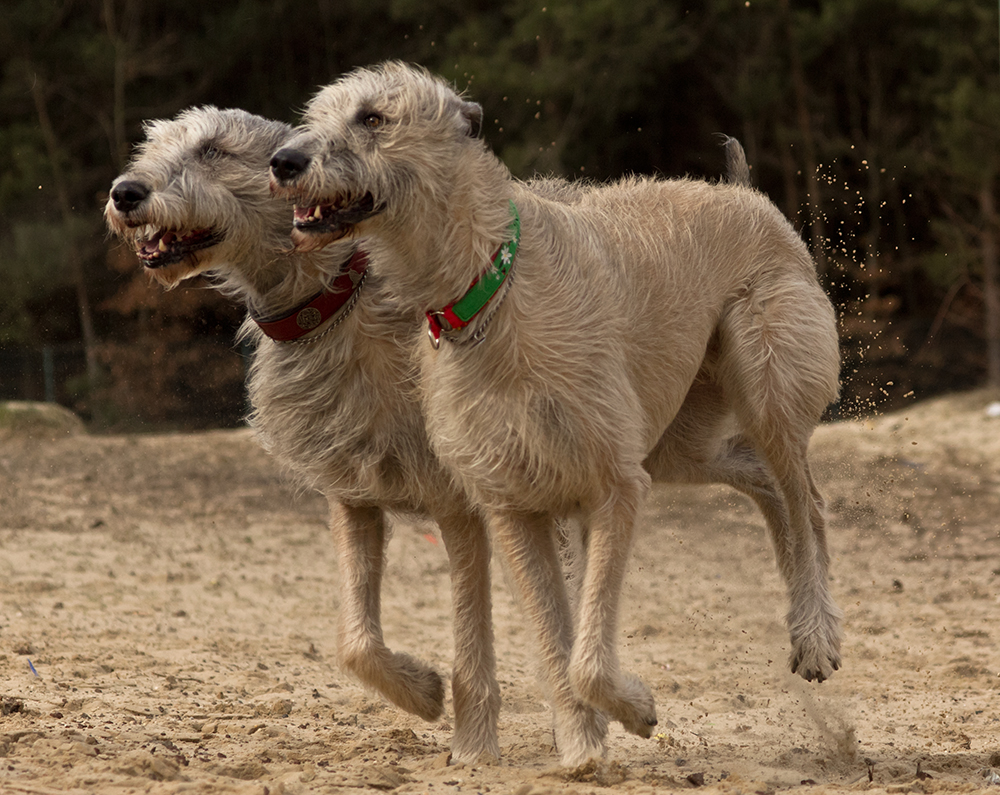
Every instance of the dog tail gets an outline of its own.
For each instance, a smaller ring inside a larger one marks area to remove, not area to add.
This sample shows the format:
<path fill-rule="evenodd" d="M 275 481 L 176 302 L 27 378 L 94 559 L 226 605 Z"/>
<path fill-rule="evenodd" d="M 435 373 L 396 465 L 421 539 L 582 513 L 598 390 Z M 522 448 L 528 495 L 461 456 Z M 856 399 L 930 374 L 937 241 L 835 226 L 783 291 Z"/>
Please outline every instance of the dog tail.
<path fill-rule="evenodd" d="M 736 138 L 720 133 L 721 143 L 725 151 L 726 159 L 726 174 L 725 179 L 728 183 L 751 187 L 750 170 L 743 147 Z"/>

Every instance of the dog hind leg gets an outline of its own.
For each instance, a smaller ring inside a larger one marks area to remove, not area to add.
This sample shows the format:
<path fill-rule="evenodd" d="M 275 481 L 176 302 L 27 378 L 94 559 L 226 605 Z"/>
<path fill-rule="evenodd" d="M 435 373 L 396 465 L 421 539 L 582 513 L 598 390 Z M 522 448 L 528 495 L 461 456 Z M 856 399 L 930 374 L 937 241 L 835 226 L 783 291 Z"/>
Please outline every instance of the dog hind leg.
<path fill-rule="evenodd" d="M 764 461 L 774 484 L 763 481 L 763 490 L 748 491 L 763 509 L 771 528 L 779 565 L 786 582 L 791 602 L 787 620 L 792 644 L 790 668 L 808 680 L 822 681 L 840 666 L 841 614 L 830 593 L 827 580 L 829 563 L 822 501 L 808 467 L 807 450 L 811 434 L 825 406 L 836 397 L 839 362 L 831 308 L 817 285 L 803 281 L 784 285 L 780 290 L 751 292 L 731 305 L 720 326 L 719 378 L 733 403 L 740 429 L 755 452 Z M 777 508 L 771 493 L 775 488 L 783 502 L 783 510 Z"/>
<path fill-rule="evenodd" d="M 695 381 L 673 421 L 644 462 L 644 466 L 655 482 L 697 484 L 717 483 L 729 486 L 750 497 L 763 514 L 775 552 L 779 569 L 786 580 L 790 577 L 790 528 L 784 500 L 765 461 L 761 457 L 752 442 L 736 428 L 734 412 L 720 384 L 703 374 Z"/>

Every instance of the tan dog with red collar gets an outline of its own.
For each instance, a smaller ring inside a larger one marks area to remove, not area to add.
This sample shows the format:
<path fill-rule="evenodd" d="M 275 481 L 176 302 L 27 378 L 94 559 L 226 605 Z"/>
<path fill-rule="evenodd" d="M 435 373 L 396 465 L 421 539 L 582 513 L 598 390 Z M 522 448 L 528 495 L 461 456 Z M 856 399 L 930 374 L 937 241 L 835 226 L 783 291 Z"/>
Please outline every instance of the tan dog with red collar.
<path fill-rule="evenodd" d="M 484 753 L 498 756 L 497 726 L 500 698 L 494 670 L 490 582 L 490 548 L 485 526 L 428 448 L 408 339 L 423 332 L 417 314 L 406 314 L 389 298 L 352 240 L 312 253 L 291 251 L 289 205 L 269 194 L 268 169 L 270 154 L 290 135 L 291 127 L 240 111 L 204 107 L 182 112 L 175 120 L 151 122 L 128 168 L 113 184 L 105 215 L 110 229 L 130 243 L 149 274 L 168 287 L 197 274 L 210 271 L 220 289 L 246 301 L 251 314 L 241 331 L 255 346 L 249 386 L 253 426 L 261 443 L 300 481 L 321 491 L 328 499 L 341 576 L 338 650 L 343 667 L 397 705 L 429 721 L 440 717 L 444 704 L 444 681 L 426 663 L 386 648 L 381 629 L 380 598 L 389 512 L 428 514 L 438 522 L 451 562 L 455 624 L 455 658 L 452 689 L 455 723 L 453 750 L 456 760 L 473 762 Z"/>

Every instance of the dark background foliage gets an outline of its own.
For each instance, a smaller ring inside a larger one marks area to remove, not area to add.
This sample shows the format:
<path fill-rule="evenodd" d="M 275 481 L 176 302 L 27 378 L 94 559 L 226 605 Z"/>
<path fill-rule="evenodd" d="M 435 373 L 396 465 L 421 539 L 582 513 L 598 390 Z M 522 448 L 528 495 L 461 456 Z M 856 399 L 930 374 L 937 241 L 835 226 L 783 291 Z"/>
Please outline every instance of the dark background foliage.
<path fill-rule="evenodd" d="M 756 181 L 801 229 L 841 315 L 845 389 L 840 414 L 884 408 L 949 389 L 1000 381 L 1000 305 L 996 297 L 1000 131 L 1000 54 L 997 4 L 990 0 L 715 0 L 689 5 L 670 0 L 505 0 L 217 0 L 209 4 L 154 0 L 4 0 L 0 22 L 0 397 L 50 397 L 72 406 L 102 426 L 234 424 L 243 416 L 242 357 L 231 339 L 244 312 L 201 284 L 165 294 L 145 282 L 132 256 L 107 239 L 100 215 L 106 192 L 142 133 L 142 120 L 173 115 L 192 103 L 236 107 L 292 122 L 315 89 L 352 67 L 393 57 L 424 64 L 485 105 L 485 139 L 520 178 L 539 173 L 604 180 L 630 173 L 719 177 L 724 164 L 715 133 L 734 134 L 745 146 Z"/>

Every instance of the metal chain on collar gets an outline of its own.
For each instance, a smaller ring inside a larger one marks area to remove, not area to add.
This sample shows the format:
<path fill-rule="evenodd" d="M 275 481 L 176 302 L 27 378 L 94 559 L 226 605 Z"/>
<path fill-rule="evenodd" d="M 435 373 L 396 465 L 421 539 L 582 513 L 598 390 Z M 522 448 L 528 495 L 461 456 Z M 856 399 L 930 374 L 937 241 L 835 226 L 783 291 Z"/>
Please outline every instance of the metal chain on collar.
<path fill-rule="evenodd" d="M 484 341 L 486 334 L 487 328 L 506 298 L 512 288 L 515 274 L 514 262 L 512 262 L 506 277 L 502 294 L 494 299 L 495 304 L 490 310 L 474 333 L 465 338 L 450 336 L 446 333 L 442 333 L 442 338 L 455 345 L 469 345 L 474 348 Z"/>
<path fill-rule="evenodd" d="M 368 274 L 367 269 L 362 272 L 360 279 L 354 289 L 353 294 L 344 307 L 342 307 L 339 314 L 330 324 L 325 330 L 315 336 L 288 340 L 274 340 L 280 344 L 313 344 L 319 341 L 332 331 L 338 326 L 351 314 L 357 303 Z"/>
<path fill-rule="evenodd" d="M 521 221 L 514 200 L 508 200 L 512 219 L 508 227 L 509 239 L 500 244 L 490 260 L 490 264 L 470 286 L 463 296 L 439 310 L 429 310 L 425 312 L 428 323 L 427 331 L 433 347 L 438 350 L 442 336 L 452 344 L 469 344 L 475 346 L 483 341 L 486 329 L 508 292 L 521 235 Z M 466 337 L 460 336 L 473 325 L 475 318 L 489 307 L 488 312 L 475 332 Z"/>

